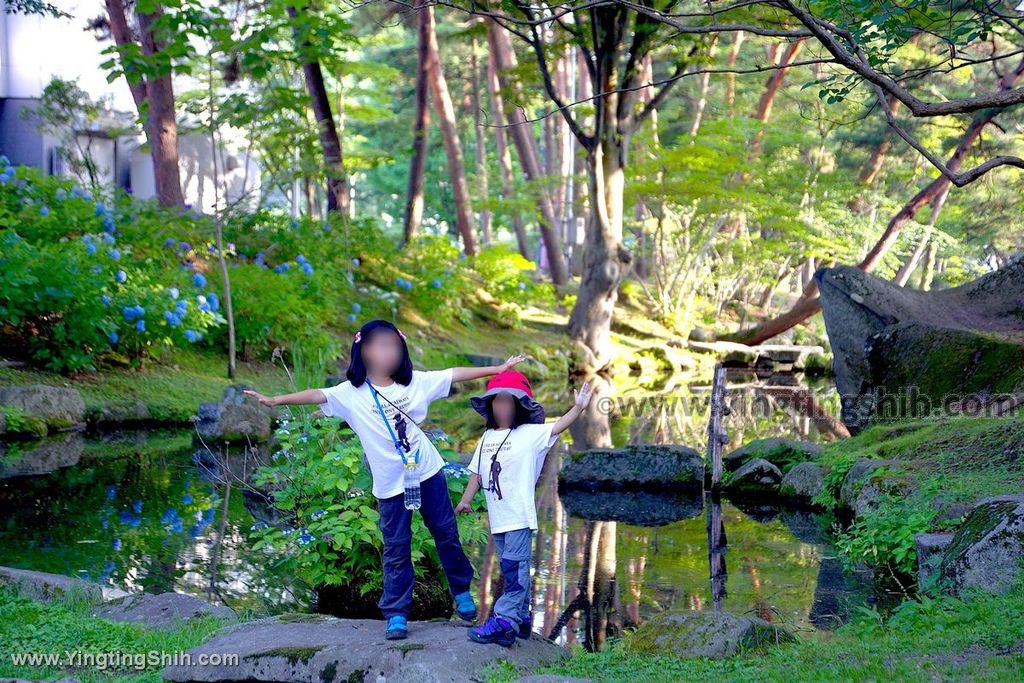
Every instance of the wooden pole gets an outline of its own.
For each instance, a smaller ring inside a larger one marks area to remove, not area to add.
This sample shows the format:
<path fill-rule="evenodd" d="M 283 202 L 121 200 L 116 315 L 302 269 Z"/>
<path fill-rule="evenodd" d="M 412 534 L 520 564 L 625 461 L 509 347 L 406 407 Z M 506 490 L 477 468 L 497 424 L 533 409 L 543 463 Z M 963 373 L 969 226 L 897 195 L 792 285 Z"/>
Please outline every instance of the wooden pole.
<path fill-rule="evenodd" d="M 712 488 L 717 490 L 722 474 L 722 444 L 728 441 L 723 422 L 723 418 L 729 411 L 726 402 L 726 373 L 723 364 L 719 363 L 715 365 L 710 402 L 710 410 L 707 441 L 708 459 L 712 466 Z"/>

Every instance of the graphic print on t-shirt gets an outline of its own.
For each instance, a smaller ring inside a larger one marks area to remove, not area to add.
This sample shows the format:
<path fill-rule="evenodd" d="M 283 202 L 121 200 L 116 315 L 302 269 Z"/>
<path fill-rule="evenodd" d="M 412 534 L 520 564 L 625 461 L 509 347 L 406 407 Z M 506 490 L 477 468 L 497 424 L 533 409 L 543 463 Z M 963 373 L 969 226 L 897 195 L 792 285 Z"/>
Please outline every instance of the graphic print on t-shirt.
<path fill-rule="evenodd" d="M 399 397 L 396 401 L 391 401 L 378 391 L 378 395 L 382 399 L 381 406 L 383 407 L 385 419 L 389 419 L 393 421 L 395 435 L 402 450 L 407 456 L 412 450 L 412 448 L 407 431 L 408 427 L 408 422 L 403 412 L 410 400 L 408 396 Z M 380 412 L 376 410 L 376 404 L 373 408 L 380 416 Z"/>

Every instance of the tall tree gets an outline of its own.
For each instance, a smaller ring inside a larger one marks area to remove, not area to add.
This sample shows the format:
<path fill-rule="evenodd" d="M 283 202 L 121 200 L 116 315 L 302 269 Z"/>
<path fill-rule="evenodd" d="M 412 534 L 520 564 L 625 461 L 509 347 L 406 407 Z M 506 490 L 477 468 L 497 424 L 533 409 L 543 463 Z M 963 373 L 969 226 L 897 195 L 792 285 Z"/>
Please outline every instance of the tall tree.
<path fill-rule="evenodd" d="M 308 5 L 300 8 L 291 2 L 286 2 L 286 9 L 296 41 L 301 62 L 306 90 L 309 96 L 314 116 L 317 123 L 327 178 L 327 211 L 340 212 L 344 217 L 349 214 L 350 197 L 342 153 L 342 146 L 327 90 L 322 68 L 317 55 L 318 47 L 309 36 L 319 30 L 318 17 L 312 13 Z"/>
<path fill-rule="evenodd" d="M 477 253 L 476 237 L 469 190 L 463 161 L 461 144 L 454 106 L 442 68 L 436 33 L 433 6 L 420 7 L 418 13 L 426 15 L 428 39 L 427 46 L 427 74 L 446 152 L 450 178 L 452 183 L 456 213 L 456 227 L 462 238 L 464 251 L 468 256 Z"/>
<path fill-rule="evenodd" d="M 162 3 L 150 1 L 134 3 L 134 14 L 137 30 L 133 31 L 128 22 L 129 15 L 124 0 L 105 0 L 108 26 L 119 58 L 119 68 L 125 77 L 143 125 L 152 158 L 155 190 L 158 201 L 162 206 L 182 206 L 184 202 L 180 178 L 175 101 L 172 78 L 173 74 L 172 56 L 164 49 L 173 26 L 166 21 Z M 114 62 L 106 62 L 104 68 L 113 68 Z M 132 58 L 140 54 L 142 59 Z"/>
<path fill-rule="evenodd" d="M 424 191 L 427 145 L 427 128 L 429 124 L 428 89 L 428 67 L 431 24 L 429 20 L 431 15 L 421 5 L 416 12 L 417 38 L 417 65 L 414 95 L 415 107 L 412 150 L 406 200 L 404 227 L 404 242 L 409 242 L 415 238 L 421 225 L 424 205 Z"/>

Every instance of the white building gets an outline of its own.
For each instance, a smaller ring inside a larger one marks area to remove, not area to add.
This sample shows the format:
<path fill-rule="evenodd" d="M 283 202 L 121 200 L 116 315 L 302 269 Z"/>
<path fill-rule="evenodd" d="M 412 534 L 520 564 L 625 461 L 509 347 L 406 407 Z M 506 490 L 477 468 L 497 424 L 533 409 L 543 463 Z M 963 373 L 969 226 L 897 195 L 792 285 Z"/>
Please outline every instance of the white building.
<path fill-rule="evenodd" d="M 109 84 L 101 64 L 109 58 L 101 53 L 111 44 L 97 40 L 94 33 L 86 29 L 89 20 L 105 13 L 103 3 L 98 0 L 53 0 L 52 4 L 71 15 L 72 19 L 0 13 L 0 149 L 14 164 L 34 166 L 49 174 L 72 176 L 64 154 L 79 156 L 85 149 L 99 168 L 103 186 L 130 188 L 138 198 L 154 197 L 152 165 L 141 130 L 127 135 L 111 134 L 112 130 L 135 130 L 135 104 L 123 77 Z M 103 100 L 110 105 L 98 122 L 78 127 L 77 136 L 42 134 L 31 117 L 46 87 L 54 77 L 74 82 L 95 101 Z M 198 210 L 209 211 L 213 208 L 214 190 L 211 145 L 208 135 L 187 135 L 179 138 L 181 177 L 185 201 Z M 217 175 L 220 181 L 219 199 L 252 207 L 259 202 L 260 170 L 256 161 L 249 155 L 221 148 L 218 153 Z M 62 143 L 72 140 L 76 143 L 62 153 Z M 186 84 L 176 81 L 176 89 Z"/>

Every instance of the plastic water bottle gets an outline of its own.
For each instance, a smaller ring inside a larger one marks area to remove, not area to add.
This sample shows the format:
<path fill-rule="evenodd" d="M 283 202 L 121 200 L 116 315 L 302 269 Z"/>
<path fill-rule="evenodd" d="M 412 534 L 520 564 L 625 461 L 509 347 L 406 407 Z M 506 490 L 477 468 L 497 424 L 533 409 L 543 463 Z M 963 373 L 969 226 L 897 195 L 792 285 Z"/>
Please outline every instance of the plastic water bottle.
<path fill-rule="evenodd" d="M 412 463 L 407 463 L 404 467 L 404 505 L 406 509 L 413 510 L 418 510 L 421 506 L 420 474 L 418 464 Z"/>

